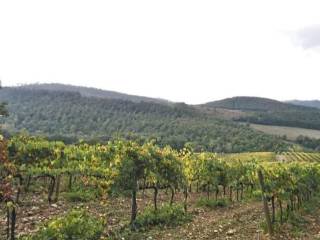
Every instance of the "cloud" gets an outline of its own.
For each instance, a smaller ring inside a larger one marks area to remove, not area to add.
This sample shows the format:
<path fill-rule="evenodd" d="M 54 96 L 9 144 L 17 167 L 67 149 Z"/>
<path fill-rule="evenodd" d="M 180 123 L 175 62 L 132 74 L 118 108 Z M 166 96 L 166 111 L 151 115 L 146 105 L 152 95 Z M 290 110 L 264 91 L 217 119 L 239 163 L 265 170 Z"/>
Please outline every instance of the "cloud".
<path fill-rule="evenodd" d="M 318 25 L 312 25 L 301 29 L 296 32 L 294 36 L 294 41 L 297 45 L 301 46 L 306 49 L 316 48 L 320 47 L 320 24 Z"/>

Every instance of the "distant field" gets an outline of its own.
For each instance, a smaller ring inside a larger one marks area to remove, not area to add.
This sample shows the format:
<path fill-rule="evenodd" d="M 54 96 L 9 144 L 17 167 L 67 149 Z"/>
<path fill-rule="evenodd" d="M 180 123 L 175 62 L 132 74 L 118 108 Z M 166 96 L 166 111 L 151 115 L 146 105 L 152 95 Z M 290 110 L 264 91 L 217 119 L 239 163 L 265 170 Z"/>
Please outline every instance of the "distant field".
<path fill-rule="evenodd" d="M 256 160 L 268 162 L 277 160 L 277 156 L 276 153 L 272 152 L 249 152 L 245 153 L 240 153 L 222 154 L 220 156 L 221 158 L 227 160 L 240 160 L 244 161 L 250 159 L 256 159 Z"/>
<path fill-rule="evenodd" d="M 282 136 L 286 135 L 289 140 L 295 140 L 298 136 L 302 135 L 303 136 L 307 136 L 307 137 L 320 139 L 320 130 L 316 130 L 300 128 L 293 127 L 275 126 L 266 125 L 254 124 L 250 124 L 250 128 L 251 127 L 256 130 L 261 131 L 265 133 L 273 135 Z"/>
<path fill-rule="evenodd" d="M 276 161 L 295 162 L 293 161 L 300 162 L 320 162 L 320 153 L 300 152 L 284 152 L 280 153 L 268 152 L 249 152 L 245 153 L 237 153 L 225 154 L 221 154 L 218 156 L 225 160 L 237 160 L 244 161 L 252 159 L 258 160 L 256 161 L 260 162 L 272 162 Z"/>

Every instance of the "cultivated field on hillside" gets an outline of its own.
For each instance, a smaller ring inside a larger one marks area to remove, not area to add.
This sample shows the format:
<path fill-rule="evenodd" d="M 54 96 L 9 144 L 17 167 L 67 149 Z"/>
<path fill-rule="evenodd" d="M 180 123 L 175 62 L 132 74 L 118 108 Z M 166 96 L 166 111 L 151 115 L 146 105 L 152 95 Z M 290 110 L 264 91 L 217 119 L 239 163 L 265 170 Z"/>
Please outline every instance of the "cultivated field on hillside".
<path fill-rule="evenodd" d="M 320 130 L 316 130 L 301 128 L 292 127 L 278 126 L 267 125 L 255 124 L 250 124 L 250 128 L 251 127 L 256 130 L 272 135 L 281 136 L 285 136 L 290 140 L 296 140 L 297 137 L 302 136 L 307 136 L 305 137 L 320 139 Z"/>

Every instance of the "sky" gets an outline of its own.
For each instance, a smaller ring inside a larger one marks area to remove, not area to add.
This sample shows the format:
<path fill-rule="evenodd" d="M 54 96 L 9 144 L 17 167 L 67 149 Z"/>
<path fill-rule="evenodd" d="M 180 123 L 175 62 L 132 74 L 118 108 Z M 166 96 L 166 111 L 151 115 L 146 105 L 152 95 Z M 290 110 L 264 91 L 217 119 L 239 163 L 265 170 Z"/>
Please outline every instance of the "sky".
<path fill-rule="evenodd" d="M 63 83 L 104 89 L 195 104 L 235 96 L 255 96 L 272 98 L 280 100 L 299 99 L 320 99 L 320 1 L 300 0 L 251 0 L 208 0 L 164 0 L 158 1 L 150 0 L 106 1 L 88 0 L 22 1 L 14 0 L 10 1 L 0 0 L 0 78 L 4 86 L 32 83 Z"/>

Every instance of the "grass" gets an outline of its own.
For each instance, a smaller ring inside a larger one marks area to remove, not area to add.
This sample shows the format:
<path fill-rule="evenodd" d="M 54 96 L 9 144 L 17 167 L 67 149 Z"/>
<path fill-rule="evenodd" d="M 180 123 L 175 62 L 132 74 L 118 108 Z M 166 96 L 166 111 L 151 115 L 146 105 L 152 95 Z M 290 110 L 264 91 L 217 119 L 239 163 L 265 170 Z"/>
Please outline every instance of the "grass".
<path fill-rule="evenodd" d="M 211 209 L 222 208 L 228 206 L 228 201 L 224 199 L 219 199 L 217 200 L 205 198 L 201 198 L 197 201 L 196 206 L 199 207 L 203 207 Z"/>
<path fill-rule="evenodd" d="M 188 213 L 185 212 L 183 206 L 179 204 L 174 204 L 172 205 L 168 204 L 164 204 L 157 210 L 156 210 L 152 207 L 148 207 L 139 215 L 138 216 L 134 224 L 137 229 L 141 229 L 143 230 L 149 228 L 153 226 L 165 226 L 174 227 L 183 224 L 192 220 L 192 216 Z"/>
<path fill-rule="evenodd" d="M 34 234 L 27 236 L 25 236 L 18 239 L 23 240 L 42 240 L 46 239 L 59 240 L 73 239 L 82 240 L 96 240 L 100 239 L 104 228 L 104 224 L 102 220 L 93 216 L 85 210 L 73 209 L 63 216 L 57 217 L 49 221 L 43 226 Z"/>
<path fill-rule="evenodd" d="M 97 196 L 97 192 L 92 190 L 74 190 L 76 191 L 67 192 L 62 194 L 67 201 L 72 202 L 88 202 L 93 200 L 96 199 Z"/>
<path fill-rule="evenodd" d="M 167 204 L 163 204 L 156 212 L 153 207 L 148 207 L 144 209 L 144 211 L 139 214 L 134 224 L 134 228 L 133 230 L 129 224 L 122 228 L 112 232 L 108 239 L 110 240 L 127 239 L 134 240 L 149 239 L 153 239 L 152 236 L 154 234 L 158 234 L 169 228 L 174 228 L 181 225 L 191 222 L 193 217 L 191 213 L 186 213 L 182 205 L 180 204 L 172 204 L 174 205 Z"/>

